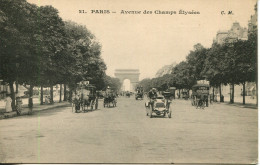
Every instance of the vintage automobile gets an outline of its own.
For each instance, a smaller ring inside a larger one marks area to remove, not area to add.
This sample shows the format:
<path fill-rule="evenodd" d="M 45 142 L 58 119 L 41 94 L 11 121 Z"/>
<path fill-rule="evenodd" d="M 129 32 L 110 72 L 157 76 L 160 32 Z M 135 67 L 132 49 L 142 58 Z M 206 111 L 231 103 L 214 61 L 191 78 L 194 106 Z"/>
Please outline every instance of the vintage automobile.
<path fill-rule="evenodd" d="M 196 106 L 196 108 L 199 108 L 204 109 L 206 105 L 207 107 L 208 105 L 209 90 L 210 86 L 207 84 L 197 84 L 192 87 L 192 96 L 191 94 L 192 99 L 191 102 L 192 106 Z"/>
<path fill-rule="evenodd" d="M 153 116 L 153 114 L 156 114 L 157 116 L 161 115 L 166 116 L 166 113 L 170 119 L 171 118 L 172 108 L 171 110 L 170 105 L 171 101 L 162 96 L 157 96 L 157 98 L 151 99 L 152 100 L 146 102 L 145 104 L 146 110 L 146 115 L 150 117 L 151 119 Z"/>

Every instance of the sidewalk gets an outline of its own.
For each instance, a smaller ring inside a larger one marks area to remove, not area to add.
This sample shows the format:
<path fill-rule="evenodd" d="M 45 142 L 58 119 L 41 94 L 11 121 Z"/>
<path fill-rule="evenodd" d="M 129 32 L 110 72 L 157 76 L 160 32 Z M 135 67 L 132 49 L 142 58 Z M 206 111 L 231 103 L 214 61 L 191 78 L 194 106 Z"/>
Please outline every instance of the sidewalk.
<path fill-rule="evenodd" d="M 252 99 L 251 96 L 246 96 L 245 101 L 245 105 L 243 105 L 243 97 L 239 97 L 235 96 L 234 101 L 234 103 L 230 103 L 229 99 L 231 98 L 227 97 L 229 96 L 225 97 L 224 102 L 219 102 L 219 98 L 218 96 L 217 102 L 213 102 L 213 104 L 223 105 L 237 107 L 241 108 L 245 108 L 258 109 L 258 107 L 256 103 L 256 98 Z M 187 99 L 190 101 L 191 101 L 191 98 Z M 180 100 L 186 100 L 184 99 L 178 99 Z M 175 98 L 177 99 L 179 98 Z M 210 106 L 210 103 L 209 104 Z"/>
<path fill-rule="evenodd" d="M 33 106 L 32 113 L 34 113 L 38 111 L 44 111 L 42 110 L 52 109 L 60 107 L 62 107 L 70 105 L 70 103 L 66 101 L 62 101 L 64 102 L 56 102 L 53 104 L 48 104 L 44 105 L 34 104 Z M 14 111 L 12 112 L 8 112 L 10 113 L 5 112 L 0 114 L 0 119 L 3 119 L 10 118 L 18 116 L 16 112 Z M 28 107 L 28 105 L 23 105 L 23 108 L 20 116 L 24 115 L 28 115 L 30 111 Z"/>
<path fill-rule="evenodd" d="M 252 103 L 246 103 L 244 106 L 243 103 L 237 102 L 231 103 L 226 101 L 224 102 L 215 102 L 212 104 L 220 104 L 224 105 L 237 107 L 244 108 L 258 109 L 258 106 L 256 104 Z"/>
<path fill-rule="evenodd" d="M 5 112 L 5 104 L 6 104 L 5 100 L 0 100 L 0 113 L 3 112 L 1 113 Z M 40 104 L 40 100 L 39 97 L 35 96 L 33 98 L 33 104 L 35 105 Z M 23 105 L 21 106 L 26 107 L 28 106 L 28 98 L 22 98 Z M 55 95 L 53 99 L 55 103 L 56 102 L 59 102 L 59 95 Z M 62 98 L 63 100 L 63 97 Z"/>
<path fill-rule="evenodd" d="M 245 105 L 243 105 L 243 97 L 241 96 L 235 96 L 234 99 L 234 103 L 230 103 L 230 98 L 231 97 L 227 96 L 224 98 L 224 102 L 219 102 L 219 98 L 218 97 L 218 102 L 213 102 L 216 103 L 230 106 L 234 106 L 242 108 L 248 108 L 257 109 L 258 107 L 256 103 L 257 102 L 256 98 L 252 98 L 251 96 L 245 96 Z"/>

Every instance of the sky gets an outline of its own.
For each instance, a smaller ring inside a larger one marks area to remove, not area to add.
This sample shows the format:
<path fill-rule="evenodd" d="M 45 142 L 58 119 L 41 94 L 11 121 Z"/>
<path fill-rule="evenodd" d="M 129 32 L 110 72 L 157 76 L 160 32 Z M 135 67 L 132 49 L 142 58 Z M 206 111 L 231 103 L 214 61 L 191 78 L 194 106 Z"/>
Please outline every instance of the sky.
<path fill-rule="evenodd" d="M 242 27 L 247 27 L 250 16 L 254 14 L 254 6 L 257 0 L 164 0 L 72 0 L 27 0 L 28 2 L 36 4 L 40 6 L 51 5 L 57 9 L 60 15 L 63 20 L 70 20 L 86 26 L 96 37 L 102 46 L 102 57 L 107 65 L 107 69 L 106 73 L 110 76 L 114 77 L 114 69 L 140 69 L 140 80 L 144 78 L 153 78 L 159 69 L 174 62 L 178 63 L 185 60 L 187 56 L 195 44 L 200 43 L 205 47 L 210 47 L 214 38 L 219 30 L 229 30 L 235 21 L 239 22 Z M 164 11 L 176 11 L 176 14 L 155 14 L 155 10 Z M 91 10 L 109 10 L 110 14 L 91 13 Z M 179 14 L 179 10 L 188 11 L 195 11 L 201 14 Z M 121 11 L 141 11 L 141 14 L 122 14 Z M 152 11 L 152 14 L 142 14 L 145 11 Z M 79 13 L 79 10 L 83 10 L 88 13 Z M 227 15 L 228 11 L 232 11 L 233 14 Z M 223 10 L 226 14 L 220 14 Z"/>

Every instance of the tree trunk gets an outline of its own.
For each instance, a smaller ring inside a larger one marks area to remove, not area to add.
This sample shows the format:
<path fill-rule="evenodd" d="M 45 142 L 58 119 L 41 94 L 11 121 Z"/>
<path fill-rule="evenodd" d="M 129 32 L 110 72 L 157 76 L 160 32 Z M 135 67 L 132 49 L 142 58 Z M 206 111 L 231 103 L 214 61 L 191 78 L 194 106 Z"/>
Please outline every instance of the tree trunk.
<path fill-rule="evenodd" d="M 258 108 L 258 81 L 256 77 L 256 104 Z"/>
<path fill-rule="evenodd" d="M 31 109 L 33 106 L 33 85 L 30 85 L 29 90 L 29 96 L 28 100 L 29 98 L 28 103 L 28 107 Z"/>
<path fill-rule="evenodd" d="M 63 101 L 67 101 L 67 90 L 66 92 L 67 88 L 66 90 L 66 84 L 64 84 L 64 96 Z"/>
<path fill-rule="evenodd" d="M 18 94 L 18 82 L 14 83 L 16 84 L 16 94 Z"/>
<path fill-rule="evenodd" d="M 41 86 L 40 95 L 40 105 L 43 105 L 43 86 Z"/>
<path fill-rule="evenodd" d="M 11 94 L 12 104 L 11 102 L 12 111 L 16 111 L 15 104 L 15 94 L 13 84 L 13 82 L 9 82 L 9 85 Z"/>
<path fill-rule="evenodd" d="M 213 89 L 212 98 L 213 96 L 212 100 L 213 98 L 212 102 L 214 102 L 215 93 L 214 90 L 214 86 Z"/>
<path fill-rule="evenodd" d="M 179 91 L 178 99 L 180 99 L 180 88 Z"/>
<path fill-rule="evenodd" d="M 230 103 L 234 103 L 234 84 L 231 84 L 230 87 Z"/>
<path fill-rule="evenodd" d="M 230 85 L 230 89 L 229 94 L 230 92 L 229 97 L 230 98 L 229 102 L 232 103 L 232 85 Z"/>
<path fill-rule="evenodd" d="M 245 82 L 243 82 L 243 104 L 245 104 Z"/>
<path fill-rule="evenodd" d="M 234 84 L 232 84 L 232 100 L 233 102 L 231 103 L 234 103 Z"/>
<path fill-rule="evenodd" d="M 222 94 L 221 87 L 221 83 L 219 86 L 219 92 L 220 98 L 220 102 L 224 102 L 224 100 L 221 100 Z M 217 103 L 217 100 L 216 101 Z"/>
<path fill-rule="evenodd" d="M 54 103 L 53 98 L 53 86 L 50 86 L 50 103 L 53 104 Z"/>
<path fill-rule="evenodd" d="M 70 87 L 69 92 L 69 100 L 71 103 L 72 99 L 72 92 L 73 92 Z"/>
<path fill-rule="evenodd" d="M 62 102 L 62 84 L 60 84 L 60 97 L 59 102 Z"/>

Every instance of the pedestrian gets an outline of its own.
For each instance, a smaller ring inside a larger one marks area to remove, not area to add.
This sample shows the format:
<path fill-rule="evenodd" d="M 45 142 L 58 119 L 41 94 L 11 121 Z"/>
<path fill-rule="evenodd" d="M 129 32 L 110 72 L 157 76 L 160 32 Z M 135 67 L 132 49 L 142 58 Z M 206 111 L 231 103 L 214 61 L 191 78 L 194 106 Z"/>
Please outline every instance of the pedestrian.
<path fill-rule="evenodd" d="M 12 112 L 12 105 L 11 107 L 12 100 L 9 94 L 7 95 L 5 96 L 7 96 L 5 100 L 6 104 L 5 108 L 6 112 Z"/>
<path fill-rule="evenodd" d="M 23 103 L 21 98 L 20 97 L 16 97 L 16 109 L 19 114 L 21 114 L 22 109 L 22 105 Z"/>
<path fill-rule="evenodd" d="M 74 103 L 75 107 L 75 111 L 77 114 L 80 110 L 80 103 L 81 99 L 80 101 L 80 95 L 79 94 L 75 96 Z"/>
<path fill-rule="evenodd" d="M 45 96 L 45 104 L 49 104 L 49 100 L 48 96 Z"/>

